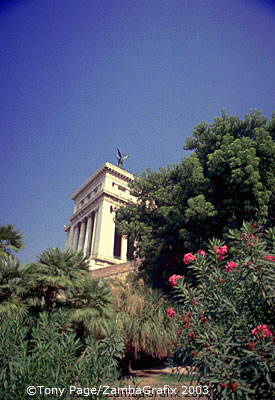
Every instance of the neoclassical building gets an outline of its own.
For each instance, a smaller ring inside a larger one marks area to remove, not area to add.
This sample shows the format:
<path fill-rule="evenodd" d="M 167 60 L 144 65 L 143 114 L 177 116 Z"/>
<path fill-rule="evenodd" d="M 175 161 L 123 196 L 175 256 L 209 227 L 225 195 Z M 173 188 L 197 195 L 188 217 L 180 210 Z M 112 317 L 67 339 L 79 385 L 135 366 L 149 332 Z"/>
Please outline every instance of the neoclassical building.
<path fill-rule="evenodd" d="M 115 216 L 117 208 L 130 202 L 135 201 L 135 197 L 131 196 L 128 185 L 134 178 L 132 174 L 119 167 L 107 162 L 106 162 L 75 191 L 71 197 L 74 202 L 74 209 L 69 224 L 64 228 L 67 233 L 66 247 L 83 252 L 89 258 L 91 270 L 103 268 L 117 264 L 126 263 L 131 246 L 127 243 L 127 238 L 119 235 L 115 226 Z"/>

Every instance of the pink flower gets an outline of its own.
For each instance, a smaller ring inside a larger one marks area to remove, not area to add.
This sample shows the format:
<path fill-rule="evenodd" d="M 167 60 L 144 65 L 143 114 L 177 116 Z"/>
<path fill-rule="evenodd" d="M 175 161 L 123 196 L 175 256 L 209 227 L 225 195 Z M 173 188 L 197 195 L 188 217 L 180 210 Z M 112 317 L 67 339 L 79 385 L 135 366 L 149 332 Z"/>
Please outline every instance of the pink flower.
<path fill-rule="evenodd" d="M 220 254 L 223 254 L 221 255 L 226 254 L 227 254 L 228 250 L 228 246 L 227 245 L 223 245 L 220 249 Z"/>
<path fill-rule="evenodd" d="M 199 249 L 197 252 L 197 254 L 202 255 L 200 256 L 205 256 L 205 254 L 206 254 L 204 250 Z"/>
<path fill-rule="evenodd" d="M 197 305 L 198 303 L 199 302 L 195 299 L 192 299 L 192 305 Z"/>
<path fill-rule="evenodd" d="M 256 343 L 254 342 L 249 342 L 248 346 L 247 346 L 249 350 L 253 350 L 255 346 Z"/>
<path fill-rule="evenodd" d="M 275 262 L 275 256 L 273 255 L 267 255 L 263 257 L 265 258 L 265 259 L 269 261 Z"/>
<path fill-rule="evenodd" d="M 191 253 L 186 253 L 184 256 L 183 260 L 185 264 L 189 264 L 191 261 L 195 261 L 196 259 L 196 257 Z"/>
<path fill-rule="evenodd" d="M 168 280 L 168 282 L 169 282 L 171 286 L 177 286 L 178 284 L 178 280 L 182 279 L 184 277 L 181 275 L 177 275 L 175 274 L 171 276 Z"/>
<path fill-rule="evenodd" d="M 175 316 L 176 312 L 173 308 L 168 308 L 167 311 L 168 316 L 171 318 L 173 318 Z"/>
<path fill-rule="evenodd" d="M 264 324 L 265 325 L 259 325 L 251 331 L 252 335 L 256 337 L 257 339 L 261 339 L 261 338 L 273 336 L 273 332 L 269 329 L 268 325 Z"/>
<path fill-rule="evenodd" d="M 228 246 L 227 245 L 223 245 L 220 249 L 216 244 L 214 247 L 216 254 L 221 256 L 225 254 L 227 254 L 228 250 Z"/>
<path fill-rule="evenodd" d="M 226 266 L 226 272 L 229 272 L 236 268 L 239 264 L 236 263 L 232 261 L 230 262 L 228 262 Z"/>

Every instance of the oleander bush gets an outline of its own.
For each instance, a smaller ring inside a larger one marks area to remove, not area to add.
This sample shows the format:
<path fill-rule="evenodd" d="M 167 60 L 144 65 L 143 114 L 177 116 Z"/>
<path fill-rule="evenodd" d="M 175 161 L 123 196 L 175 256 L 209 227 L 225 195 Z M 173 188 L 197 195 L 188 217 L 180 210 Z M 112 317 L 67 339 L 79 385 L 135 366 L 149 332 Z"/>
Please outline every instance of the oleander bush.
<path fill-rule="evenodd" d="M 78 338 L 68 322 L 68 313 L 60 310 L 52 313 L 45 312 L 41 313 L 36 321 L 32 319 L 19 317 L 2 319 L 0 329 L 0 399 L 6 400 L 13 399 L 29 399 L 26 390 L 29 385 L 42 385 L 50 387 L 68 388 L 70 384 L 79 387 L 99 387 L 100 383 L 110 383 L 118 377 L 118 362 L 124 350 L 123 338 L 113 333 L 101 340 L 95 340 L 91 335 L 83 339 Z M 63 399 L 71 398 L 66 392 Z"/>
<path fill-rule="evenodd" d="M 208 249 L 199 250 L 196 254 L 190 253 L 185 254 L 183 262 L 195 277 L 196 283 L 187 276 L 172 275 L 168 281 L 174 288 L 178 306 L 167 310 L 168 315 L 176 320 L 179 326 L 179 334 L 176 352 L 179 362 L 191 362 L 198 372 L 199 381 L 209 385 L 212 391 L 212 399 L 241 400 L 270 400 L 274 394 L 275 353 L 274 348 L 275 335 L 274 320 L 275 275 L 274 266 L 274 230 L 270 229 L 266 232 L 260 232 L 254 224 L 244 223 L 241 230 L 230 230 L 227 243 L 217 240 L 210 241 Z"/>

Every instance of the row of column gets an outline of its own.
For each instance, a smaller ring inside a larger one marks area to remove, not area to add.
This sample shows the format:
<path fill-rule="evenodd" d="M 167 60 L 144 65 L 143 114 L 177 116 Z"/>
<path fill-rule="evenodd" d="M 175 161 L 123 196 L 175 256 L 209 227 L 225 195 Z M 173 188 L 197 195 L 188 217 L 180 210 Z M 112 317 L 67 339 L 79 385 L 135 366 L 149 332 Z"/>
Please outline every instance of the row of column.
<path fill-rule="evenodd" d="M 71 248 L 76 251 L 82 251 L 85 256 L 89 257 L 93 253 L 95 238 L 95 233 L 94 235 L 95 230 L 96 218 L 97 213 L 93 212 L 92 214 L 86 217 L 75 225 L 71 227 L 67 235 L 67 239 L 66 248 Z"/>

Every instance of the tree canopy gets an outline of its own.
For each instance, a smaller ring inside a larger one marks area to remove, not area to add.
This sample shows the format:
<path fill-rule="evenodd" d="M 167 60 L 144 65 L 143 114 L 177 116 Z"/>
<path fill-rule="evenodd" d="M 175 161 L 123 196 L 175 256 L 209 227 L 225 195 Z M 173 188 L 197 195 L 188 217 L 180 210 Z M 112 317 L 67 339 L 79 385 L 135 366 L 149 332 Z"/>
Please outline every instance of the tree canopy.
<path fill-rule="evenodd" d="M 187 250 L 196 251 L 213 237 L 222 238 L 228 229 L 239 228 L 243 220 L 254 221 L 262 225 L 271 226 L 274 220 L 274 211 L 272 207 L 274 200 L 275 145 L 274 141 L 275 125 L 275 114 L 270 121 L 257 110 L 253 110 L 242 119 L 235 116 L 230 116 L 223 112 L 212 124 L 202 122 L 194 128 L 193 135 L 185 141 L 184 149 L 192 151 L 190 157 L 184 157 L 179 164 L 161 168 L 158 172 L 149 170 L 141 174 L 132 184 L 132 192 L 137 198 L 137 202 L 119 209 L 117 216 L 118 227 L 122 233 L 128 235 L 129 239 L 138 243 L 136 255 L 142 259 L 142 268 L 146 272 L 145 276 L 158 286 L 162 286 L 163 281 L 180 267 L 182 272 L 182 254 Z"/>

